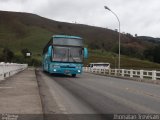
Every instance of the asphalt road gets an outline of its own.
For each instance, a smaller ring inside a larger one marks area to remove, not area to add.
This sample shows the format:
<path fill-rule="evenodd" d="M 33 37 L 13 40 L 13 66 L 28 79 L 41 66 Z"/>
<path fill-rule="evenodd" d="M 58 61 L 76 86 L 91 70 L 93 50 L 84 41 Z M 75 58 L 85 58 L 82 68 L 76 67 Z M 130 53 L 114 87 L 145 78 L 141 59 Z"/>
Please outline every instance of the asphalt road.
<path fill-rule="evenodd" d="M 122 79 L 103 76 L 96 75 L 87 73 L 83 73 L 82 75 L 78 75 L 75 79 L 69 76 L 54 75 L 50 75 L 39 70 L 36 73 L 38 80 L 43 106 L 44 113 L 49 114 L 106 114 L 120 114 L 133 113 L 131 114 L 138 113 L 160 113 L 160 86 L 158 85 L 127 80 Z"/>

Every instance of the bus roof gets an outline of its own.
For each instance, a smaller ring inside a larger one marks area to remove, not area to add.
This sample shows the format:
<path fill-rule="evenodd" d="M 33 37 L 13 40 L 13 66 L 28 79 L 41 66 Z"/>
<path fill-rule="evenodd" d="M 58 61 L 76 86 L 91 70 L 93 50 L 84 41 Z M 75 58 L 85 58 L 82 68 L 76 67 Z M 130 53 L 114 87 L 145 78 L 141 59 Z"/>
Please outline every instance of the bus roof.
<path fill-rule="evenodd" d="M 65 38 L 78 39 L 83 39 L 81 37 L 75 36 L 62 35 L 53 35 L 52 38 Z"/>

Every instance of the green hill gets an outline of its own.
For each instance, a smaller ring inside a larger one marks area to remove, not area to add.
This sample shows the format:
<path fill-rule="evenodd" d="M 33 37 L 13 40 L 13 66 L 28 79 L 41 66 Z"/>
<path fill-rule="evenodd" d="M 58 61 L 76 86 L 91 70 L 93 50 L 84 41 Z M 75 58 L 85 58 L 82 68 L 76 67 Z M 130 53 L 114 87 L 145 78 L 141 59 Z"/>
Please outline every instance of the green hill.
<path fill-rule="evenodd" d="M 113 50 L 117 45 L 118 43 L 118 32 L 103 28 L 84 25 L 59 22 L 44 18 L 37 15 L 27 13 L 23 13 L 11 12 L 0 11 L 0 39 L 1 45 L 0 47 L 8 46 L 12 49 L 15 50 L 19 50 L 25 47 L 29 48 L 31 51 L 36 52 L 41 52 L 44 46 L 52 35 L 57 34 L 77 35 L 82 37 L 85 39 L 85 43 L 91 48 L 96 49 L 100 49 L 102 48 L 109 51 Z M 138 51 L 141 51 L 150 45 L 146 42 L 140 43 L 142 42 L 137 40 L 139 39 L 131 38 L 131 37 L 127 35 L 121 34 L 121 41 L 123 46 L 125 46 L 136 47 Z"/>
<path fill-rule="evenodd" d="M 4 11 L 0 11 L 0 51 L 1 51 L 3 50 L 1 49 L 6 47 L 17 53 L 23 49 L 26 48 L 30 50 L 33 54 L 33 57 L 36 57 L 37 54 L 41 54 L 44 46 L 49 40 L 51 36 L 57 34 L 76 35 L 81 37 L 85 39 L 85 44 L 89 49 L 90 47 L 91 55 L 96 59 L 89 59 L 86 63 L 87 65 L 87 63 L 92 61 L 93 62 L 97 61 L 96 58 L 101 58 L 108 55 L 99 56 L 95 53 L 92 51 L 101 51 L 106 53 L 106 51 L 113 54 L 114 52 L 116 53 L 118 49 L 118 32 L 109 29 L 91 26 L 79 24 L 69 23 L 60 22 L 48 19 L 34 14 L 26 13 L 10 12 Z M 121 53 L 125 55 L 128 55 L 133 57 L 137 57 L 141 58 L 142 55 L 145 49 L 149 48 L 156 45 L 155 43 L 148 41 L 143 41 L 127 33 L 128 34 L 121 34 Z M 115 55 L 111 55 L 112 58 Z M 124 65 L 125 68 L 128 65 Z M 108 56 L 108 61 L 109 61 L 110 56 L 109 58 Z M 130 61 L 132 60 L 127 59 Z M 113 62 L 113 60 L 110 61 Z M 158 66 L 157 63 L 156 66 Z M 128 57 L 123 57 L 126 58 Z"/>

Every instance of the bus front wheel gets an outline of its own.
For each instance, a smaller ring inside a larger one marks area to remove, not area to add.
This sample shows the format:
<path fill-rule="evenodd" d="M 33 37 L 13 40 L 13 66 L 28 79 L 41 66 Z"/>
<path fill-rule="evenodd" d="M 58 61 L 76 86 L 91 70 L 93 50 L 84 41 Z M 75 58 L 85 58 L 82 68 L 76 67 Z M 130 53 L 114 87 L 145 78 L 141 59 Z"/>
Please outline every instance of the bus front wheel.
<path fill-rule="evenodd" d="M 72 74 L 72 77 L 76 77 L 76 74 Z"/>

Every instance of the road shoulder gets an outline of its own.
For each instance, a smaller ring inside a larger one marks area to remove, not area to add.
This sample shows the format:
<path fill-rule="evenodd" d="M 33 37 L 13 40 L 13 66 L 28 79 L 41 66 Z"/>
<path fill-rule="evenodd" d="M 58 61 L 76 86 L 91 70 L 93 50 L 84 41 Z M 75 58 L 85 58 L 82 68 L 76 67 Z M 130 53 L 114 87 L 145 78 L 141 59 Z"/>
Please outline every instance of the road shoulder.
<path fill-rule="evenodd" d="M 22 115 L 33 114 L 31 115 L 36 114 L 42 115 L 43 114 L 42 109 L 41 101 L 40 97 L 39 92 L 37 81 L 34 70 L 29 70 L 27 69 L 5 80 L 0 82 L 0 113 L 3 114 L 9 113 L 12 114 L 24 114 Z"/>

